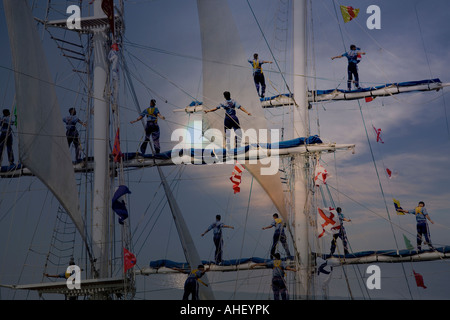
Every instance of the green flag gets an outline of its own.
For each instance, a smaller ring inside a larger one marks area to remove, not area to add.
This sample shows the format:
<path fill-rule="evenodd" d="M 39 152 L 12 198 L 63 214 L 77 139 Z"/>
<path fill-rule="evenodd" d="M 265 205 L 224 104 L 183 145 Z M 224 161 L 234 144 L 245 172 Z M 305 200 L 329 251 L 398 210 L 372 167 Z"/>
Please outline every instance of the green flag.
<path fill-rule="evenodd" d="M 403 234 L 405 244 L 407 249 L 411 251 L 411 250 L 415 249 L 414 248 L 407 237 Z"/>

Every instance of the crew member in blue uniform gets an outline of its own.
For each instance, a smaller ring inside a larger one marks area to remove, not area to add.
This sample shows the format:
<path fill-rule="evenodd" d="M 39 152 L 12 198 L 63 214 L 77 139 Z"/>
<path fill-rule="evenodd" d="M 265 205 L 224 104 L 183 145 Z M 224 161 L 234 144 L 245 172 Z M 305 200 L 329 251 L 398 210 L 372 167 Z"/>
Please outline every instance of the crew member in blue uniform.
<path fill-rule="evenodd" d="M 350 51 L 346 52 L 341 55 L 330 58 L 333 60 L 337 58 L 346 57 L 348 60 L 348 69 L 347 67 L 348 75 L 348 79 L 347 84 L 349 92 L 351 90 L 351 86 L 352 80 L 353 79 L 352 75 L 354 75 L 355 81 L 355 87 L 360 90 L 359 81 L 358 69 L 357 64 L 361 61 L 357 59 L 359 55 L 363 55 L 367 54 L 365 52 L 361 52 L 359 47 L 358 49 L 353 43 L 350 47 Z"/>
<path fill-rule="evenodd" d="M 274 213 L 273 216 L 274 221 L 268 226 L 261 228 L 264 230 L 274 227 L 275 229 L 273 237 L 273 243 L 271 249 L 271 258 L 273 258 L 275 253 L 278 242 L 281 242 L 284 249 L 288 258 L 289 257 L 291 256 L 287 242 L 287 238 L 285 232 L 285 222 L 280 218 L 279 217 L 277 213 Z"/>
<path fill-rule="evenodd" d="M 75 148 L 75 152 L 76 162 L 80 162 L 81 150 L 81 145 L 79 137 L 79 133 L 76 127 L 77 124 L 79 123 L 86 127 L 86 123 L 81 121 L 76 115 L 76 109 L 72 107 L 72 108 L 69 109 L 69 115 L 63 118 L 63 121 L 66 125 L 66 135 L 69 147 L 70 148 L 72 142 Z"/>
<path fill-rule="evenodd" d="M 236 108 L 241 110 L 248 115 L 251 116 L 251 114 L 243 107 L 233 99 L 231 99 L 231 95 L 229 91 L 225 91 L 223 94 L 226 100 L 213 109 L 208 110 L 204 110 L 205 113 L 213 112 L 217 110 L 222 108 L 225 110 L 224 129 L 226 136 L 226 141 L 229 141 L 230 130 L 238 131 L 236 135 L 235 143 L 237 148 L 238 137 L 241 137 L 240 128 L 240 123 L 238 118 L 236 114 Z"/>
<path fill-rule="evenodd" d="M 216 215 L 216 221 L 209 226 L 208 228 L 205 232 L 201 234 L 202 238 L 208 231 L 213 230 L 213 241 L 215 245 L 215 258 L 216 264 L 220 264 L 222 261 L 222 253 L 223 243 L 222 232 L 222 228 L 227 228 L 234 229 L 234 227 L 226 225 L 220 221 L 221 219 L 221 215 Z"/>
<path fill-rule="evenodd" d="M 165 117 L 161 115 L 160 111 L 156 106 L 156 100 L 152 99 L 150 102 L 150 107 L 149 107 L 142 111 L 137 119 L 130 122 L 132 124 L 140 120 L 145 116 L 147 117 L 147 121 L 145 131 L 146 136 L 144 141 L 141 145 L 140 150 L 142 155 L 144 155 L 147 147 L 147 143 L 150 142 L 150 136 L 152 136 L 153 145 L 155 149 L 156 154 L 160 153 L 160 130 L 159 126 L 157 122 L 159 117 L 165 121 Z"/>
<path fill-rule="evenodd" d="M 289 300 L 285 277 L 285 270 L 296 271 L 296 269 L 291 267 L 287 266 L 285 262 L 281 260 L 279 253 L 275 253 L 272 261 L 263 262 L 261 263 L 257 263 L 251 266 L 250 265 L 250 270 L 257 266 L 265 266 L 268 268 L 272 268 L 273 272 L 272 273 L 272 288 L 274 296 L 274 300 L 280 300 L 280 294 L 283 301 L 284 300 Z"/>
<path fill-rule="evenodd" d="M 197 269 L 192 270 L 189 274 L 186 280 L 184 285 L 184 289 L 183 300 L 188 300 L 190 294 L 191 296 L 191 300 L 199 300 L 199 286 L 198 284 L 199 282 L 206 286 L 208 286 L 203 282 L 202 282 L 200 278 L 208 271 L 209 271 L 209 266 L 206 270 L 204 266 L 205 265 L 198 265 Z M 188 273 L 182 269 L 175 267 L 171 268 L 182 273 Z"/>
<path fill-rule="evenodd" d="M 427 244 L 430 249 L 434 250 L 433 246 L 430 239 L 430 234 L 427 222 L 427 218 L 432 224 L 434 224 L 429 215 L 425 207 L 425 203 L 422 201 L 420 201 L 415 209 L 411 210 L 405 210 L 400 208 L 396 210 L 408 214 L 414 214 L 416 217 L 417 227 L 417 247 L 420 252 L 421 248 L 422 240 L 422 234 L 425 239 L 425 244 Z"/>
<path fill-rule="evenodd" d="M 258 59 L 258 55 L 256 52 L 254 55 L 254 59 L 252 60 L 248 60 L 248 62 L 252 65 L 253 69 L 253 75 L 254 81 L 258 95 L 262 98 L 264 98 L 265 94 L 266 85 L 265 82 L 265 77 L 262 70 L 262 64 L 267 63 L 272 63 L 272 61 L 262 61 Z M 260 89 L 260 85 L 261 87 L 261 93 L 259 93 Z"/>

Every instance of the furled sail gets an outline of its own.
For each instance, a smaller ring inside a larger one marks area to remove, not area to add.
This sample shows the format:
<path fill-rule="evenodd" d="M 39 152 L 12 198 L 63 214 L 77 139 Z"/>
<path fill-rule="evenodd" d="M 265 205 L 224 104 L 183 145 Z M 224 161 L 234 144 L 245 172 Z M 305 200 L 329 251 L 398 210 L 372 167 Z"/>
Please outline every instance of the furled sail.
<path fill-rule="evenodd" d="M 363 88 L 355 90 L 330 89 L 326 90 L 316 90 L 308 92 L 308 101 L 312 102 L 344 100 L 353 100 L 366 98 L 375 98 L 381 96 L 389 96 L 404 93 L 420 91 L 438 91 L 445 87 L 450 86 L 450 83 L 442 83 L 440 79 L 436 78 L 437 79 L 431 79 L 394 83 L 390 83 L 378 86 Z M 268 97 L 261 99 L 261 104 L 263 108 L 270 108 L 294 104 L 293 103 L 292 94 L 281 94 L 276 96 Z"/>
<path fill-rule="evenodd" d="M 230 9 L 226 1 L 218 0 L 197 0 L 201 33 L 203 70 L 203 105 L 205 109 L 212 109 L 225 100 L 223 92 L 228 90 L 231 94 L 231 98 L 235 100 L 251 114 L 250 116 L 238 110 L 236 111 L 242 130 L 245 131 L 250 143 L 258 142 L 259 129 L 267 129 L 267 124 L 252 77 L 252 70 L 241 66 L 248 65 L 249 55 L 245 53 Z M 283 190 L 278 170 L 272 174 L 264 174 L 263 168 L 268 165 L 243 163 L 247 170 L 252 174 L 269 196 L 282 216 L 287 219 Z M 203 133 L 206 139 L 211 139 L 207 132 L 220 132 L 224 135 L 224 121 L 225 115 L 223 109 L 205 114 L 203 118 Z"/>
<path fill-rule="evenodd" d="M 84 238 L 84 225 L 79 206 L 78 194 L 71 157 L 66 138 L 59 106 L 43 48 L 37 32 L 32 14 L 26 0 L 3 0 L 10 41 L 15 78 L 18 124 L 19 156 L 21 162 L 50 189 L 72 219 L 82 237 Z"/>

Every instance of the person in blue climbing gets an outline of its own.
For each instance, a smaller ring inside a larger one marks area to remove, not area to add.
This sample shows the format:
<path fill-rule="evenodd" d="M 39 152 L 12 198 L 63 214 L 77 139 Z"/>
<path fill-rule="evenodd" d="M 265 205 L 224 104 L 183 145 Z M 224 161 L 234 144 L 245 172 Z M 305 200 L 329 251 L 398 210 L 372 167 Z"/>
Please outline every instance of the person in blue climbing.
<path fill-rule="evenodd" d="M 341 207 L 337 207 L 336 210 L 337 211 L 340 223 L 340 228 L 338 233 L 334 234 L 331 243 L 330 255 L 333 255 L 335 251 L 337 243 L 337 237 L 341 238 L 344 248 L 344 254 L 348 254 L 349 253 L 348 248 L 348 241 L 345 229 L 343 225 L 343 221 L 349 222 L 352 220 L 347 218 L 343 215 Z"/>
<path fill-rule="evenodd" d="M 352 76 L 354 75 L 355 81 L 354 79 L 355 87 L 360 90 L 359 81 L 358 69 L 357 64 L 361 61 L 357 59 L 359 55 L 365 55 L 366 53 L 361 51 L 356 46 L 352 44 L 350 47 L 350 51 L 344 53 L 344 54 L 337 56 L 332 57 L 331 59 L 333 60 L 337 58 L 346 57 L 348 60 L 348 66 L 347 70 L 348 74 L 347 86 L 349 91 L 351 90 L 351 85 L 353 78 Z"/>
<path fill-rule="evenodd" d="M 224 91 L 223 95 L 226 101 L 223 102 L 213 109 L 208 110 L 204 110 L 205 113 L 213 112 L 217 110 L 222 108 L 225 110 L 224 129 L 226 136 L 226 141 L 229 141 L 230 131 L 231 129 L 239 132 L 236 134 L 235 141 L 237 147 L 237 139 L 240 134 L 240 123 L 238 118 L 236 114 L 236 109 L 239 109 L 251 117 L 251 113 L 249 112 L 243 107 L 233 99 L 231 99 L 231 93 L 228 91 Z"/>
<path fill-rule="evenodd" d="M 272 63 L 272 61 L 262 61 L 258 59 L 258 55 L 256 52 L 253 57 L 255 58 L 252 60 L 248 60 L 248 62 L 252 65 L 253 69 L 253 75 L 254 81 L 258 95 L 262 98 L 264 98 L 265 94 L 266 85 L 265 82 L 265 77 L 262 70 L 262 64 L 267 63 Z M 259 90 L 261 86 L 261 92 L 260 94 Z"/>
<path fill-rule="evenodd" d="M 76 109 L 72 107 L 69 110 L 69 115 L 63 118 L 63 121 L 66 125 L 66 135 L 69 148 L 73 142 L 75 149 L 75 153 L 76 163 L 80 162 L 81 150 L 81 145 L 79 137 L 79 133 L 76 127 L 77 124 L 79 123 L 86 127 L 86 123 L 80 120 L 76 115 Z"/>
<path fill-rule="evenodd" d="M 296 271 L 296 269 L 289 266 L 283 261 L 282 261 L 279 253 L 275 253 L 272 261 L 263 262 L 254 264 L 250 266 L 250 270 L 258 266 L 265 266 L 268 268 L 272 268 L 273 272 L 272 273 L 272 288 L 274 296 L 274 300 L 280 300 L 281 295 L 282 300 L 289 300 L 285 277 L 285 270 Z"/>
<path fill-rule="evenodd" d="M 279 217 L 277 213 L 274 213 L 273 216 L 274 221 L 268 226 L 262 228 L 262 230 L 271 229 L 269 228 L 275 227 L 275 229 L 273 237 L 273 241 L 270 254 L 271 258 L 273 258 L 275 253 L 278 242 L 281 242 L 284 249 L 287 257 L 291 256 L 287 242 L 287 238 L 285 232 L 285 222 L 280 218 Z"/>
<path fill-rule="evenodd" d="M 0 166 L 2 162 L 3 152 L 6 142 L 6 148 L 9 162 L 11 166 L 14 165 L 14 161 L 13 142 L 12 123 L 13 125 L 11 118 L 9 109 L 3 109 L 3 115 L 0 119 Z"/>
<path fill-rule="evenodd" d="M 144 155 L 147 147 L 147 143 L 150 142 L 150 136 L 152 136 L 153 145 L 155 149 L 156 154 L 160 153 L 160 128 L 157 122 L 159 117 L 165 121 L 165 117 L 161 115 L 160 111 L 156 106 L 156 99 L 151 99 L 150 103 L 150 107 L 149 107 L 142 111 L 137 119 L 129 122 L 132 124 L 139 121 L 145 116 L 147 117 L 147 121 L 145 129 L 145 141 L 141 144 L 140 151 L 142 155 Z"/>
<path fill-rule="evenodd" d="M 203 285 L 207 286 L 207 284 L 206 284 L 199 279 L 202 277 L 208 270 L 209 272 L 209 266 L 206 270 L 204 266 L 205 265 L 198 265 L 197 269 L 192 270 L 189 274 L 185 282 L 184 287 L 184 292 L 182 300 L 188 300 L 190 294 L 191 296 L 191 300 L 199 300 L 199 287 L 198 282 L 202 283 Z M 171 268 L 182 273 L 189 273 L 184 270 L 176 267 Z"/>
<path fill-rule="evenodd" d="M 222 251 L 223 245 L 222 230 L 223 228 L 227 228 L 234 229 L 234 227 L 226 225 L 220 221 L 221 219 L 221 215 L 216 215 L 216 221 L 209 226 L 207 230 L 203 233 L 201 234 L 202 238 L 208 231 L 213 230 L 213 241 L 215 245 L 215 262 L 219 265 L 222 261 Z"/>
<path fill-rule="evenodd" d="M 429 228 L 427 223 L 427 219 L 433 224 L 434 224 L 429 215 L 425 207 L 425 203 L 422 201 L 420 201 L 415 209 L 411 210 L 405 210 L 400 208 L 396 210 L 408 214 L 414 214 L 416 217 L 417 227 L 417 247 L 419 251 L 421 250 L 422 240 L 422 234 L 425 239 L 425 244 L 427 244 L 431 250 L 435 250 L 431 242 Z"/>

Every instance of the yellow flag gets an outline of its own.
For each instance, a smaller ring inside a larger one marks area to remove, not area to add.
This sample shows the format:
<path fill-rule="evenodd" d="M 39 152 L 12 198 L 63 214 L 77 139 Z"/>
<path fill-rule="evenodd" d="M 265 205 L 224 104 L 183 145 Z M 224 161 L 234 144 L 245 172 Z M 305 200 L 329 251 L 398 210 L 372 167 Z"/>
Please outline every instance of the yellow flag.
<path fill-rule="evenodd" d="M 357 16 L 359 13 L 360 9 L 355 9 L 350 6 L 346 6 L 340 5 L 340 7 L 344 22 L 346 23 L 357 17 Z"/>
<path fill-rule="evenodd" d="M 404 212 L 398 211 L 397 211 L 398 209 L 402 209 L 401 205 L 400 207 L 400 202 L 397 200 L 393 198 L 393 200 L 397 215 L 405 215 Z"/>

